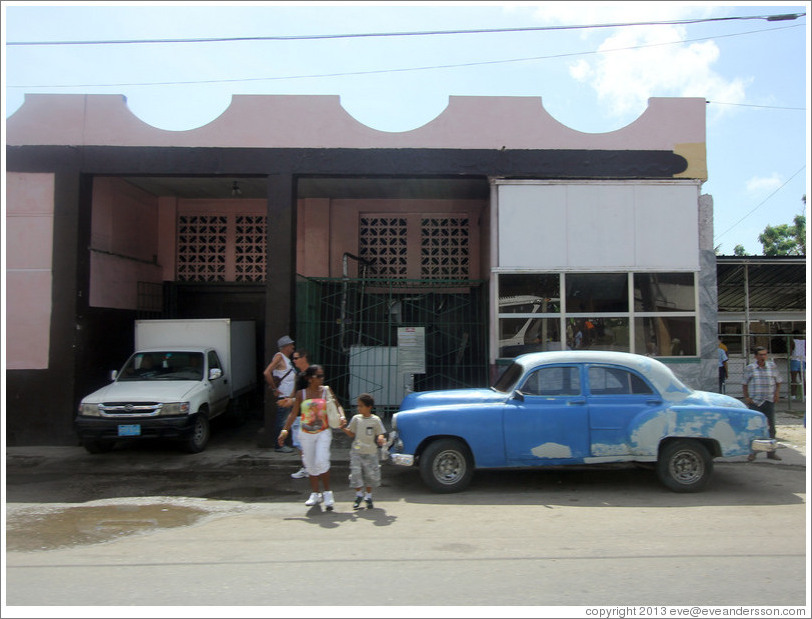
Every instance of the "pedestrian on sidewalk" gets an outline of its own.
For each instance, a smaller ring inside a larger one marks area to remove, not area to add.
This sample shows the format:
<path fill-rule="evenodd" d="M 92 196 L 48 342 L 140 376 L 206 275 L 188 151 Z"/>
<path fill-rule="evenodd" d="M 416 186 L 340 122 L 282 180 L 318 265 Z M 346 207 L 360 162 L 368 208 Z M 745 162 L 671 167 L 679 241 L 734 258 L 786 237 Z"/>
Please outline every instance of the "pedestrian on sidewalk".
<path fill-rule="evenodd" d="M 745 367 L 743 375 L 742 385 L 745 404 L 751 409 L 759 411 L 766 416 L 768 421 L 770 438 L 776 438 L 775 415 L 775 403 L 779 401 L 782 378 L 774 362 L 768 360 L 768 354 L 766 348 L 760 346 L 756 348 L 756 360 Z M 774 460 L 783 459 L 773 451 L 767 453 L 767 458 Z M 752 452 L 747 457 L 747 461 L 754 461 L 757 452 Z"/>
<path fill-rule="evenodd" d="M 292 395 L 294 389 L 296 370 L 291 361 L 290 357 L 294 349 L 294 340 L 286 335 L 278 339 L 277 344 L 279 350 L 263 372 L 266 382 L 276 398 L 277 411 L 276 416 L 276 427 L 281 429 L 290 412 L 294 401 Z M 294 448 L 281 443 L 274 451 L 281 453 L 292 453 Z M 274 378 L 279 380 L 278 386 Z"/>
<path fill-rule="evenodd" d="M 330 485 L 330 450 L 332 439 L 332 432 L 327 420 L 327 399 L 334 396 L 330 387 L 324 384 L 325 375 L 323 367 L 314 364 L 309 366 L 303 373 L 306 386 L 296 392 L 294 405 L 278 438 L 278 442 L 281 446 L 289 434 L 294 420 L 299 416 L 301 420 L 299 440 L 301 444 L 303 461 L 308 473 L 312 492 L 304 505 L 313 506 L 323 503 L 328 512 L 333 509 L 335 501 Z M 343 411 L 339 405 L 341 429 L 346 425 L 346 418 Z"/>
<path fill-rule="evenodd" d="M 309 366 L 308 352 L 304 349 L 296 349 L 293 354 L 293 363 L 297 370 L 297 374 L 296 389 L 297 391 L 306 387 L 306 381 L 303 380 L 303 373 Z M 300 427 L 300 420 L 297 416 L 291 427 L 291 440 L 293 447 L 297 450 L 302 461 L 302 466 L 290 476 L 295 479 L 300 479 L 308 477 L 308 474 L 302 458 L 302 453 L 301 444 L 299 439 Z"/>
<path fill-rule="evenodd" d="M 378 448 L 386 443 L 386 431 L 380 418 L 373 413 L 374 399 L 369 393 L 358 395 L 357 402 L 358 413 L 353 416 L 348 426 L 342 430 L 353 439 L 350 451 L 350 486 L 356 489 L 356 493 L 353 508 L 358 510 L 363 500 L 369 510 L 373 508 L 372 488 L 380 486 L 381 481 L 380 464 L 378 456 Z"/>

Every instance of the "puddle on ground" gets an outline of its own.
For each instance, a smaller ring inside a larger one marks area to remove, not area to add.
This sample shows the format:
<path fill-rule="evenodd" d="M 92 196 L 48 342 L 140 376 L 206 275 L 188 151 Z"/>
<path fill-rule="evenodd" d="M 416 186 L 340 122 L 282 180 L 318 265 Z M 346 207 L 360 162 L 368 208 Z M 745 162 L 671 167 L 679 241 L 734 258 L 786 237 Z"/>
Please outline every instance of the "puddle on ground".
<path fill-rule="evenodd" d="M 166 504 L 143 505 L 76 506 L 42 514 L 8 515 L 6 526 L 6 549 L 12 551 L 27 551 L 50 550 L 71 546 L 104 542 L 147 531 L 191 525 L 209 512 L 198 508 Z"/>

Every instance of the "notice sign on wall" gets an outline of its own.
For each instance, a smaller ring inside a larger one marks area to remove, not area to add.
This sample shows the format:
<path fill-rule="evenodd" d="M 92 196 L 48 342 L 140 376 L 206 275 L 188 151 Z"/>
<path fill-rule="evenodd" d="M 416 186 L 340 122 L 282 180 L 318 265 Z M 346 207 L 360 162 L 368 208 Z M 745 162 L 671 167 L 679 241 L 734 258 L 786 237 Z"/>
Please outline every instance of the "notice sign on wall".
<path fill-rule="evenodd" d="M 397 349 L 398 371 L 403 374 L 426 374 L 425 355 L 425 327 L 398 327 L 398 344 Z"/>

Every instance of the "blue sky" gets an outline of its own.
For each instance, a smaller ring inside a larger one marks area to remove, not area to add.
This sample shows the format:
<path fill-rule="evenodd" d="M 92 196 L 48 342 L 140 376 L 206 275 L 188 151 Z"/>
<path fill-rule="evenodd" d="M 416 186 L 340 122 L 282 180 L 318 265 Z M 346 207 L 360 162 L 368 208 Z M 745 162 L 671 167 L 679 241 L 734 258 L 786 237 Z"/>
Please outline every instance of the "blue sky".
<path fill-rule="evenodd" d="M 699 23 L 471 34 L 224 42 L 85 45 L 12 46 L 8 42 L 125 40 L 411 32 L 634 23 L 806 13 L 810 3 L 782 4 L 640 2 L 262 3 L 63 3 L 3 2 L 5 118 L 21 106 L 26 92 L 125 94 L 130 109 L 144 121 L 163 129 L 182 130 L 204 125 L 226 109 L 233 94 L 338 94 L 345 109 L 360 121 L 383 131 L 404 131 L 424 125 L 442 111 L 450 95 L 540 96 L 547 110 L 562 123 L 584 132 L 613 131 L 639 117 L 651 96 L 695 96 L 707 98 L 707 139 L 709 178 L 702 191 L 714 197 L 716 245 L 727 255 L 740 243 L 751 254 L 762 253 L 757 238 L 765 226 L 787 223 L 804 211 L 802 196 L 809 190 L 809 29 L 807 16 L 792 21 L 730 20 Z"/>

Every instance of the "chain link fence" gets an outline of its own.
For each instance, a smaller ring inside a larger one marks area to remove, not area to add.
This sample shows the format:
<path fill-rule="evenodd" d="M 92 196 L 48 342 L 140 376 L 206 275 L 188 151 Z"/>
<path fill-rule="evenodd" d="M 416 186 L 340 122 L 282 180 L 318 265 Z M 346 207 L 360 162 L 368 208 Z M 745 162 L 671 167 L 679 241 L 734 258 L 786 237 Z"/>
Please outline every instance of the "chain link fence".
<path fill-rule="evenodd" d="M 374 397 L 376 414 L 384 418 L 391 417 L 407 392 L 483 386 L 488 384 L 487 288 L 482 281 L 462 280 L 413 280 L 362 278 L 312 278 L 298 277 L 297 282 L 297 347 L 307 349 L 310 362 L 325 366 L 326 379 L 347 411 L 354 410 L 356 397 L 361 393 L 369 393 Z M 420 328 L 423 335 L 419 353 L 425 364 L 425 372 L 403 372 L 403 348 L 398 346 L 405 327 Z"/>

